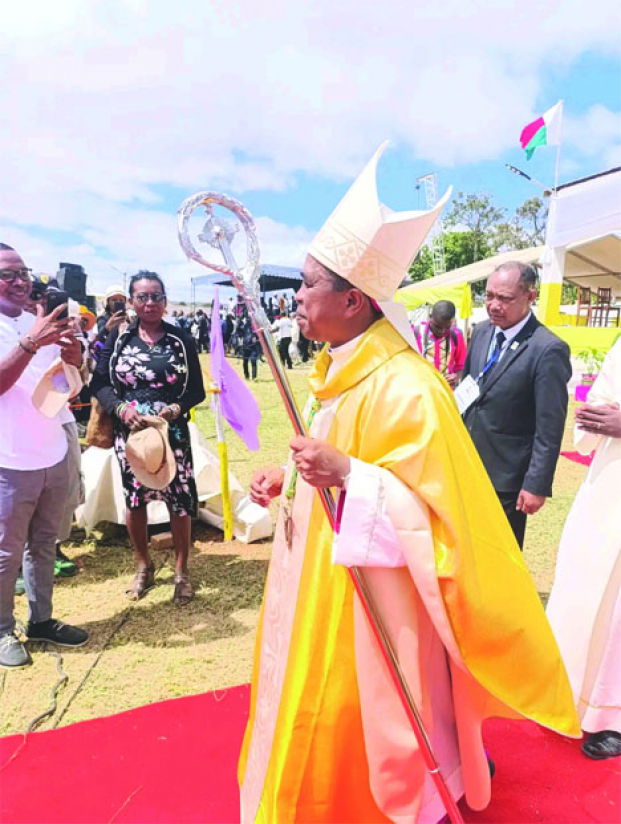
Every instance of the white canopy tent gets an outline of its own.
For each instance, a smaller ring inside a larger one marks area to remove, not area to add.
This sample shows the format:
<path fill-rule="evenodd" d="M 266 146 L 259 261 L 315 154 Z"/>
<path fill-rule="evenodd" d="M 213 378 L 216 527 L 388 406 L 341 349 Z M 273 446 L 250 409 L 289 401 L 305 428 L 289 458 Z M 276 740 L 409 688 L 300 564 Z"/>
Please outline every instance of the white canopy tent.
<path fill-rule="evenodd" d="M 604 236 L 573 243 L 565 247 L 565 262 L 563 274 L 565 280 L 575 285 L 590 287 L 593 291 L 601 287 L 612 288 L 612 295 L 621 296 L 621 234 L 611 234 Z"/>
<path fill-rule="evenodd" d="M 551 194 L 545 252 L 542 259 L 542 287 L 560 285 L 564 279 L 579 286 L 588 286 L 593 290 L 602 287 L 612 288 L 614 297 L 621 297 L 621 167 L 610 170 L 560 186 Z M 551 300 L 547 319 L 552 320 L 559 306 L 554 307 Z"/>
<path fill-rule="evenodd" d="M 621 294 L 621 233 L 582 240 L 572 243 L 565 247 L 564 279 L 576 285 L 588 285 L 595 289 L 600 286 L 614 286 L 617 293 Z M 452 270 L 442 275 L 411 284 L 400 291 L 413 295 L 422 292 L 473 283 L 487 279 L 493 270 L 503 263 L 514 260 L 539 266 L 545 267 L 547 248 L 543 245 L 520 250 L 508 251 L 457 269 Z"/>
<path fill-rule="evenodd" d="M 260 290 L 264 297 L 267 292 L 292 290 L 297 293 L 301 285 L 302 279 L 301 269 L 297 268 L 270 264 L 262 264 L 259 282 Z M 203 286 L 212 287 L 217 285 L 233 289 L 230 278 L 219 273 L 213 272 L 192 277 L 191 283 L 192 293 L 192 307 L 196 302 L 196 286 Z M 208 296 L 212 296 L 211 290 Z"/>
<path fill-rule="evenodd" d="M 476 282 L 487 279 L 493 270 L 498 266 L 508 261 L 515 260 L 527 263 L 537 263 L 543 252 L 543 246 L 538 246 L 525 249 L 505 252 L 450 271 L 435 277 L 414 283 L 406 288 L 414 293 L 417 289 L 436 288 L 444 286 L 452 286 Z"/>
<path fill-rule="evenodd" d="M 526 263 L 537 264 L 543 252 L 543 246 L 502 253 L 450 271 L 438 276 L 420 281 L 402 288 L 397 292 L 396 299 L 406 305 L 409 310 L 422 303 L 434 303 L 439 300 L 451 300 L 456 306 L 461 318 L 465 320 L 470 316 L 472 309 L 470 290 L 470 284 L 487 279 L 495 268 L 509 261 L 518 261 Z"/>
<path fill-rule="evenodd" d="M 397 299 L 407 304 L 427 297 L 431 300 L 450 299 L 461 309 L 460 315 L 465 318 L 469 312 L 468 293 L 464 290 L 467 285 L 486 279 L 497 266 L 512 259 L 541 266 L 541 287 L 542 321 L 553 324 L 559 322 L 559 313 L 562 280 L 580 286 L 589 286 L 593 292 L 602 287 L 611 287 L 613 296 L 621 297 L 621 167 L 597 175 L 560 186 L 551 195 L 546 245 L 505 252 L 432 278 L 412 284 L 398 291 Z M 458 288 L 464 287 L 461 299 Z M 551 290 L 556 293 L 551 301 Z"/>

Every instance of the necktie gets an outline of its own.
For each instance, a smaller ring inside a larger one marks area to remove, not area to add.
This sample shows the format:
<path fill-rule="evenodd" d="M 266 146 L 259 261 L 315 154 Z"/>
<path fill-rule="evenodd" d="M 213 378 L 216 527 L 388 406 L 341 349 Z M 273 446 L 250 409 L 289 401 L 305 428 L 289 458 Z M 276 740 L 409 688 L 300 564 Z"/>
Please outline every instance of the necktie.
<path fill-rule="evenodd" d="M 498 361 L 502 347 L 506 339 L 506 335 L 500 329 L 496 334 L 493 351 L 490 358 L 491 362 L 489 368 L 486 372 L 484 377 L 488 378 Z"/>

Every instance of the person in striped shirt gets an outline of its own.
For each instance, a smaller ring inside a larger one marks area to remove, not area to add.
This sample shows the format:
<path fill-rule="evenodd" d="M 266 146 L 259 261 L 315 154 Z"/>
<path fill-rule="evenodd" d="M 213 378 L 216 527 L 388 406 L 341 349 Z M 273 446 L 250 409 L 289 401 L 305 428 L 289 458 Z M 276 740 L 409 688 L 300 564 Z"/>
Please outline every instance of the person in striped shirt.
<path fill-rule="evenodd" d="M 437 301 L 432 308 L 431 314 L 428 322 L 413 328 L 422 357 L 431 362 L 447 381 L 453 389 L 458 382 L 465 362 L 467 351 L 466 344 L 462 333 L 454 324 L 456 309 L 453 303 L 447 300 Z"/>

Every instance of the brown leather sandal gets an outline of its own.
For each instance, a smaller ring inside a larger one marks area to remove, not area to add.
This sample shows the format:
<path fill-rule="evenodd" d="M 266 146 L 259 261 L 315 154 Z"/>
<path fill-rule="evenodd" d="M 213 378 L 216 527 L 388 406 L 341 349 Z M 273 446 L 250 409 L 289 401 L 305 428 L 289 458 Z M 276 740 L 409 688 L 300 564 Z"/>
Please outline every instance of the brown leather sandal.
<path fill-rule="evenodd" d="M 174 604 L 181 606 L 187 605 L 194 598 L 194 592 L 188 574 L 176 574 L 174 580 L 175 586 L 174 590 L 173 601 Z"/>
<path fill-rule="evenodd" d="M 129 599 L 135 601 L 140 600 L 151 589 L 155 586 L 155 568 L 153 563 L 148 567 L 142 567 L 137 569 L 131 587 L 126 590 L 126 594 Z"/>

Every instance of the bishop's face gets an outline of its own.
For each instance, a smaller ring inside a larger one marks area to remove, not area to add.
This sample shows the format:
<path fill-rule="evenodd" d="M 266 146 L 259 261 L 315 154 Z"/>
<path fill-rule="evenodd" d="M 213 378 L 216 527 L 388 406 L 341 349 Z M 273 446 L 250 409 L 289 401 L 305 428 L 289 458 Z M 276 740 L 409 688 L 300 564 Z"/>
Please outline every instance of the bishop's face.
<path fill-rule="evenodd" d="M 300 329 L 306 338 L 321 342 L 333 342 L 343 340 L 346 323 L 344 316 L 347 300 L 348 291 L 335 291 L 331 274 L 317 261 L 308 254 L 303 269 L 303 284 L 296 295 L 297 305 L 296 315 Z"/>

